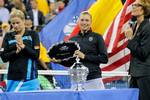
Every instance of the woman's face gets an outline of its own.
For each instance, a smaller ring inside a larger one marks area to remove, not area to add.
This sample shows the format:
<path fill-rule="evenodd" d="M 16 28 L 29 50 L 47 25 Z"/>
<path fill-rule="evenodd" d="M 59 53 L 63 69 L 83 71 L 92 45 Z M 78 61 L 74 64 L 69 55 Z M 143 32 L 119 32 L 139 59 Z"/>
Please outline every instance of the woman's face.
<path fill-rule="evenodd" d="M 91 17 L 87 14 L 83 15 L 81 15 L 79 20 L 79 24 L 81 31 L 86 31 L 90 30 L 91 26 Z"/>
<path fill-rule="evenodd" d="M 25 27 L 25 21 L 18 17 L 13 17 L 11 20 L 11 24 L 14 30 L 14 31 L 19 32 L 21 32 Z"/>
<path fill-rule="evenodd" d="M 137 17 L 143 15 L 144 15 L 144 11 L 141 3 L 140 0 L 136 0 L 132 5 L 132 14 L 131 12 L 132 16 L 136 16 Z"/>

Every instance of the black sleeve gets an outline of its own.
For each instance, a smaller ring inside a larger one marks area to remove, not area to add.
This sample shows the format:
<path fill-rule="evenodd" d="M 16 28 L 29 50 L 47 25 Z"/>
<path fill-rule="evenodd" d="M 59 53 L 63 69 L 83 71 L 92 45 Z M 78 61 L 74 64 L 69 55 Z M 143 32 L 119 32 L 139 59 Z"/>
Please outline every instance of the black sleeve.
<path fill-rule="evenodd" d="M 39 11 L 40 17 L 39 15 L 40 19 L 40 23 L 41 25 L 45 24 L 45 17 L 41 11 Z"/>
<path fill-rule="evenodd" d="M 97 52 L 99 52 L 99 55 L 85 55 L 85 59 L 83 59 L 94 63 L 107 63 L 108 61 L 108 56 L 106 47 L 103 39 L 102 36 L 98 35 L 97 36 Z"/>
<path fill-rule="evenodd" d="M 32 43 L 33 46 L 32 47 L 25 45 L 25 47 L 22 52 L 23 52 L 29 56 L 30 58 L 37 59 L 39 58 L 40 46 L 39 35 L 35 32 L 33 32 L 32 35 L 33 45 Z"/>
<path fill-rule="evenodd" d="M 3 49 L 4 47 L 4 51 L 2 51 L 1 55 L 0 55 L 3 61 L 3 62 L 7 62 L 14 58 L 17 54 L 16 53 L 16 46 L 15 45 L 11 46 L 9 46 L 8 42 L 9 34 L 10 33 L 6 34 L 3 40 L 2 47 Z"/>
<path fill-rule="evenodd" d="M 140 33 L 140 40 L 136 37 L 131 40 L 129 40 L 127 47 L 128 48 L 130 49 L 132 56 L 139 58 L 137 59 L 145 60 L 148 56 L 150 52 L 150 24 L 149 24 L 145 27 L 144 28 L 141 32 L 143 33 Z"/>

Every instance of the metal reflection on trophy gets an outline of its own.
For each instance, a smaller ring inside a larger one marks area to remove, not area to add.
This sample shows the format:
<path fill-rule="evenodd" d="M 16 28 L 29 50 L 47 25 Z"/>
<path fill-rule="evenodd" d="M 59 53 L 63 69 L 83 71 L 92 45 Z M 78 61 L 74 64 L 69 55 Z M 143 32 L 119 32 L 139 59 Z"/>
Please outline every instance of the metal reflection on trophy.
<path fill-rule="evenodd" d="M 79 90 L 83 90 L 84 89 L 83 84 L 86 82 L 87 76 L 89 72 L 88 68 L 83 65 L 83 64 L 79 62 L 79 58 L 77 58 L 75 63 L 70 67 L 69 72 L 71 78 L 71 82 L 75 84 L 76 86 L 76 88 L 74 89 Z"/>

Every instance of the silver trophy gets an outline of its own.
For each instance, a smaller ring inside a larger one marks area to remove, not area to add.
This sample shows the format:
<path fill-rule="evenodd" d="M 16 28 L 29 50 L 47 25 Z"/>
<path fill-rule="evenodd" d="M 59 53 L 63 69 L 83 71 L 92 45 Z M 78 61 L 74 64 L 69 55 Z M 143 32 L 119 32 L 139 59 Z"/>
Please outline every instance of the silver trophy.
<path fill-rule="evenodd" d="M 78 61 L 80 60 L 77 56 L 76 61 L 71 67 L 70 66 L 69 72 L 71 79 L 71 81 L 74 85 L 75 87 L 76 85 L 75 90 L 84 90 L 83 84 L 86 82 L 87 76 L 89 72 L 88 68 L 83 65 L 83 64 Z"/>

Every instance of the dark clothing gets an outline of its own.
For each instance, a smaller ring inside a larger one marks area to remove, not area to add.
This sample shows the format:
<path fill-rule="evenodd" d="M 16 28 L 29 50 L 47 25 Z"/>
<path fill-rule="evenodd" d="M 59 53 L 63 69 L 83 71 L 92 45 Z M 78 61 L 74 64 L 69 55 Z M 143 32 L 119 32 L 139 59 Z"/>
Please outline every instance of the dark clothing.
<path fill-rule="evenodd" d="M 132 55 L 130 62 L 129 73 L 131 76 L 130 87 L 135 88 L 139 88 L 140 92 L 140 95 L 139 100 L 149 100 L 150 96 L 149 97 L 150 91 L 150 85 L 149 87 L 150 81 L 150 24 L 148 20 L 146 18 L 140 25 L 136 33 L 135 32 L 135 28 L 134 31 L 135 37 L 131 40 L 129 40 L 129 42 L 127 46 L 130 49 L 131 53 L 131 57 Z"/>
<path fill-rule="evenodd" d="M 96 79 L 94 78 L 99 78 L 101 77 L 101 73 L 100 64 L 102 63 L 106 63 L 108 62 L 108 58 L 107 51 L 104 41 L 101 35 L 98 34 L 90 31 L 89 31 L 83 35 L 80 33 L 76 36 L 70 39 L 73 41 L 77 41 L 75 42 L 79 43 L 80 49 L 80 51 L 84 53 L 85 54 L 85 58 L 84 59 L 80 59 L 80 61 L 84 66 L 88 67 L 89 71 L 89 75 L 87 76 L 87 80 Z M 75 61 L 75 59 L 71 59 L 67 64 L 69 63 L 73 64 Z M 71 63 L 72 61 L 73 63 Z"/>
<path fill-rule="evenodd" d="M 149 100 L 150 98 L 150 94 L 149 96 L 150 90 L 150 84 L 149 86 L 150 80 L 150 76 L 145 76 L 147 77 L 132 77 L 130 81 L 130 88 L 139 88 L 140 89 L 139 93 L 140 91 L 139 96 L 140 99 L 138 100 Z"/>
<path fill-rule="evenodd" d="M 148 20 L 144 20 L 140 25 L 138 29 L 135 37 L 131 40 L 129 40 L 129 42 L 127 46 L 130 49 L 131 53 L 131 57 L 132 55 L 130 64 L 129 73 L 132 75 L 130 76 L 138 77 L 145 76 L 149 76 L 150 74 L 150 24 Z"/>
<path fill-rule="evenodd" d="M 33 79 L 37 78 L 37 73 L 36 64 L 37 60 L 39 57 L 39 49 L 34 49 L 39 46 L 40 46 L 40 44 L 39 37 L 37 33 L 33 31 L 25 31 L 24 35 L 22 37 L 23 43 L 25 44 L 25 48 L 21 50 L 17 55 L 16 52 L 16 45 L 17 41 L 15 39 L 16 32 L 11 32 L 6 34 L 4 38 L 4 40 L 2 46 L 4 49 L 4 50 L 1 55 L 1 57 L 4 62 L 8 62 L 9 61 L 8 78 L 8 80 L 24 80 L 24 81 Z"/>
<path fill-rule="evenodd" d="M 32 9 L 31 7 L 30 0 L 23 0 L 24 6 L 25 4 L 26 10 L 27 12 Z"/>
<path fill-rule="evenodd" d="M 42 12 L 40 11 L 38 11 L 38 21 L 39 25 L 43 25 L 45 22 L 45 18 Z M 27 13 L 27 16 L 31 16 L 30 17 L 33 23 L 34 21 L 33 11 L 31 10 L 30 9 Z"/>

